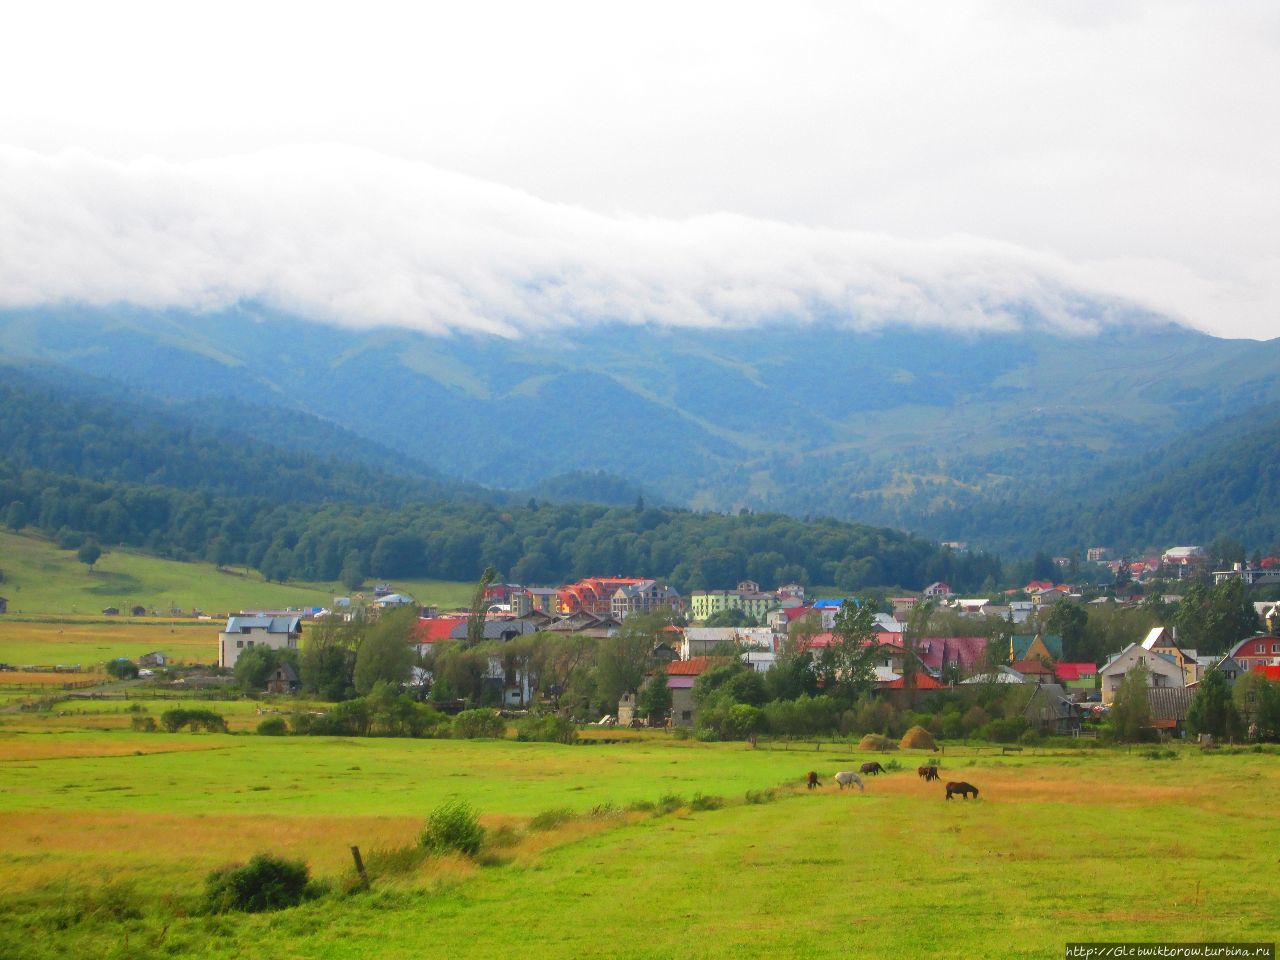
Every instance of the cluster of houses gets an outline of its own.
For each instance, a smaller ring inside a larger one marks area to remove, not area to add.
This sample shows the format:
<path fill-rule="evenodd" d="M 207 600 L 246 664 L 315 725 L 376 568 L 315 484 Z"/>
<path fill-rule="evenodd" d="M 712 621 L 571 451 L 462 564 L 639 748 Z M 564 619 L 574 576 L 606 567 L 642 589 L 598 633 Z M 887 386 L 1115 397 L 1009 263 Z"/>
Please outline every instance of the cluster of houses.
<path fill-rule="evenodd" d="M 963 617 L 999 617 L 1012 624 L 1007 649 L 991 650 L 988 638 L 980 635 L 933 636 L 907 639 L 907 622 L 920 597 L 892 598 L 892 613 L 876 613 L 874 692 L 901 707 L 922 694 L 957 684 L 1023 684 L 1033 686 L 1025 716 L 1042 732 L 1072 733 L 1089 710 L 1106 711 L 1127 673 L 1140 665 L 1147 670 L 1153 719 L 1158 728 L 1180 733 L 1196 685 L 1208 670 L 1221 670 L 1230 683 L 1247 670 L 1259 670 L 1280 680 L 1280 637 L 1265 634 L 1243 640 L 1226 656 L 1202 656 L 1179 647 L 1172 631 L 1160 627 L 1099 665 L 1064 660 L 1061 637 L 1017 626 L 1034 623 L 1038 609 L 1074 594 L 1069 585 L 1035 580 L 1017 592 L 1028 599 L 965 598 L 955 595 L 944 582 L 930 584 L 922 598 L 948 605 Z M 551 589 L 497 583 L 487 588 L 483 638 L 506 643 L 520 636 L 549 632 L 602 638 L 614 635 L 632 613 L 689 613 L 692 626 L 668 626 L 653 652 L 654 662 L 662 663 L 673 701 L 672 724 L 689 726 L 697 721 L 691 692 L 698 677 L 729 655 L 764 673 L 774 664 L 796 622 L 809 616 L 810 629 L 800 633 L 802 647 L 817 653 L 837 640 L 833 631 L 843 598 L 806 600 L 804 587 L 792 583 L 768 592 L 747 580 L 730 589 L 694 592 L 687 601 L 666 584 L 645 578 L 592 577 Z M 246 612 L 229 618 L 218 638 L 218 665 L 232 668 L 240 654 L 256 645 L 296 649 L 306 620 L 316 616 L 341 615 L 351 599 L 337 597 L 331 610 Z M 537 684 L 528 666 L 513 668 L 493 653 L 486 678 L 504 706 L 515 709 L 532 707 Z M 437 643 L 468 637 L 470 613 L 422 608 L 411 641 L 422 655 Z M 699 623 L 727 610 L 741 610 L 759 627 L 707 627 Z M 412 599 L 379 584 L 368 610 L 414 604 Z M 297 677 L 289 670 L 275 680 L 280 693 L 296 689 Z M 619 704 L 618 719 L 626 723 L 636 712 L 633 695 Z M 1260 605 L 1271 629 L 1280 624 L 1277 604 Z"/>

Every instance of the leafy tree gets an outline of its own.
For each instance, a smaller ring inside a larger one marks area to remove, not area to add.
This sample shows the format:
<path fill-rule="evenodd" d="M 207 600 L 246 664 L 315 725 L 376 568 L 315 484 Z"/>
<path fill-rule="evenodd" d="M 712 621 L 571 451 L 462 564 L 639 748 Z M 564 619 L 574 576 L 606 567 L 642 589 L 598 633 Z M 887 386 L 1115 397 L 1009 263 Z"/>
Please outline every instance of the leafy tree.
<path fill-rule="evenodd" d="M 538 683 L 538 694 L 549 701 L 553 710 L 561 710 L 561 700 L 570 685 L 572 677 L 579 671 L 587 672 L 594 659 L 595 640 L 582 635 L 553 632 L 540 632 L 532 635 L 533 658 L 532 667 Z"/>
<path fill-rule="evenodd" d="M 326 700 L 335 701 L 354 694 L 353 676 L 357 648 L 360 644 L 362 626 L 358 623 L 345 621 L 336 617 L 327 617 L 309 628 L 302 638 L 299 671 L 303 689 Z"/>
<path fill-rule="evenodd" d="M 363 586 L 365 578 L 363 567 L 363 558 L 359 550 L 352 550 L 345 556 L 339 576 L 340 580 L 346 588 L 352 591 L 357 591 Z"/>
<path fill-rule="evenodd" d="M 625 619 L 617 634 L 600 640 L 597 654 L 596 683 L 599 700 L 609 712 L 614 712 L 623 694 L 639 690 L 652 659 L 652 652 L 662 637 L 667 621 L 656 615 L 633 614 Z"/>
<path fill-rule="evenodd" d="M 1280 684 L 1269 680 L 1256 671 L 1246 671 L 1238 678 L 1232 691 L 1234 704 L 1250 737 L 1265 740 L 1280 740 Z"/>
<path fill-rule="evenodd" d="M 1151 722 L 1148 691 L 1149 687 L 1149 671 L 1145 666 L 1139 665 L 1128 671 L 1116 692 L 1109 716 L 1118 739 L 1131 742 L 1142 739 Z"/>
<path fill-rule="evenodd" d="M 91 571 L 103 552 L 96 542 L 89 541 L 80 546 L 77 552 L 77 559 L 88 566 Z"/>
<path fill-rule="evenodd" d="M 850 704 L 860 695 L 870 690 L 874 674 L 874 664 L 879 654 L 879 646 L 876 639 L 877 626 L 873 609 L 856 598 L 845 601 L 835 619 L 832 643 L 823 649 L 816 662 L 816 668 L 823 682 L 824 691 L 839 701 Z"/>
<path fill-rule="evenodd" d="M 650 723 L 662 723 L 671 709 L 673 701 L 672 694 L 667 684 L 667 676 L 665 668 L 659 667 L 644 685 L 637 698 L 637 708 L 640 714 L 648 719 Z"/>
<path fill-rule="evenodd" d="M 1053 605 L 1045 624 L 1048 633 L 1061 635 L 1062 639 L 1064 659 L 1075 662 L 1079 658 L 1087 658 L 1088 652 L 1086 642 L 1088 623 L 1087 609 L 1081 604 L 1069 599 L 1064 598 Z"/>
<path fill-rule="evenodd" d="M 1209 734 L 1219 739 L 1233 738 L 1239 735 L 1241 728 L 1240 717 L 1232 698 L 1232 692 L 1225 677 L 1221 671 L 1215 669 L 1207 671 L 1199 682 L 1194 696 L 1188 709 L 1186 721 L 1189 732 L 1193 735 Z"/>
<path fill-rule="evenodd" d="M 15 500 L 8 505 L 5 515 L 5 523 L 12 530 L 16 532 L 21 530 L 28 525 L 30 521 L 28 509 L 24 502 Z"/>
<path fill-rule="evenodd" d="M 485 594 L 496 578 L 498 572 L 490 566 L 485 568 L 472 600 L 467 630 L 467 644 L 471 647 L 483 642 L 487 605 Z"/>
<path fill-rule="evenodd" d="M 407 681 L 414 662 L 414 651 L 410 643 L 413 629 L 417 622 L 417 612 L 411 607 L 404 607 L 383 613 L 366 633 L 356 653 L 353 679 L 356 691 L 361 695 L 368 694 L 379 680 L 400 688 Z"/>
<path fill-rule="evenodd" d="M 298 651 L 289 649 L 275 649 L 265 646 L 256 646 L 241 652 L 236 660 L 234 675 L 238 684 L 246 691 L 263 690 L 274 672 L 281 664 L 287 662 L 297 670 L 299 663 Z"/>
<path fill-rule="evenodd" d="M 124 680 L 136 678 L 140 672 L 137 664 L 125 658 L 119 658 L 106 662 L 105 667 L 106 674 L 114 678 Z"/>
<path fill-rule="evenodd" d="M 705 620 L 705 627 L 721 627 L 738 628 L 758 625 L 756 619 L 740 608 L 733 607 L 713 613 Z"/>

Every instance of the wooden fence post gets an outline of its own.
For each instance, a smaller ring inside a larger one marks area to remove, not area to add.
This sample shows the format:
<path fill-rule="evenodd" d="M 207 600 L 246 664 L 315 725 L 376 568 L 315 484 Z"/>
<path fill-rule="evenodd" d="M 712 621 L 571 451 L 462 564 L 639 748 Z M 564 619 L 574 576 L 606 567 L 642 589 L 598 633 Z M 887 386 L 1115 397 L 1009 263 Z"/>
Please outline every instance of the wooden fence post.
<path fill-rule="evenodd" d="M 358 846 L 353 845 L 350 848 L 356 870 L 361 880 L 361 885 L 366 888 L 370 887 L 367 873 Z"/>

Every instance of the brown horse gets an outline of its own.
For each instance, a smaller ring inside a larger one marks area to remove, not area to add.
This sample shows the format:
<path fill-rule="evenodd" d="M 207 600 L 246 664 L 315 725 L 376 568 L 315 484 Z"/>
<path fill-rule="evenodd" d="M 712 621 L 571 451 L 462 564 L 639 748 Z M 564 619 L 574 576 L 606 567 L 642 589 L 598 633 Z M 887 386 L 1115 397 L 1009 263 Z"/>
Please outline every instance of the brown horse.
<path fill-rule="evenodd" d="M 810 771 L 807 776 L 807 788 L 811 790 L 821 786 L 816 771 Z"/>
<path fill-rule="evenodd" d="M 862 764 L 859 772 L 864 775 L 877 775 L 885 772 L 884 768 L 877 762 L 872 761 Z"/>
<path fill-rule="evenodd" d="M 918 776 L 927 782 L 939 779 L 938 767 L 935 765 L 925 765 L 918 768 Z"/>
<path fill-rule="evenodd" d="M 966 782 L 948 782 L 945 787 L 947 800 L 952 799 L 953 794 L 959 794 L 963 799 L 967 799 L 970 793 L 977 800 L 979 792 L 977 788 Z"/>

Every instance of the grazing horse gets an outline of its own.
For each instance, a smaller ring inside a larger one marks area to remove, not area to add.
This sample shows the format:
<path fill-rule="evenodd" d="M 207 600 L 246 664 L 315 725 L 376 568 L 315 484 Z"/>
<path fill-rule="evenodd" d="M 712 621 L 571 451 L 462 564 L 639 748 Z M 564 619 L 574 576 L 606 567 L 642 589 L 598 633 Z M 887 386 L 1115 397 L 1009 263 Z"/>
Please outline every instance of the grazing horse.
<path fill-rule="evenodd" d="M 864 775 L 877 775 L 886 772 L 880 763 L 872 761 L 862 764 L 859 772 Z"/>
<path fill-rule="evenodd" d="M 918 776 L 927 782 L 939 779 L 938 767 L 935 765 L 925 765 L 918 768 Z"/>
<path fill-rule="evenodd" d="M 856 785 L 860 791 L 864 791 L 864 784 L 858 774 L 851 771 L 842 771 L 836 773 L 834 778 L 842 790 L 847 786 L 851 786 Z"/>
<path fill-rule="evenodd" d="M 966 782 L 948 782 L 945 787 L 947 800 L 951 799 L 953 794 L 958 793 L 963 799 L 967 799 L 970 793 L 977 799 L 979 792 L 977 788 Z"/>
<path fill-rule="evenodd" d="M 821 786 L 818 776 L 817 771 L 810 771 L 807 775 L 807 788 L 811 790 Z"/>

